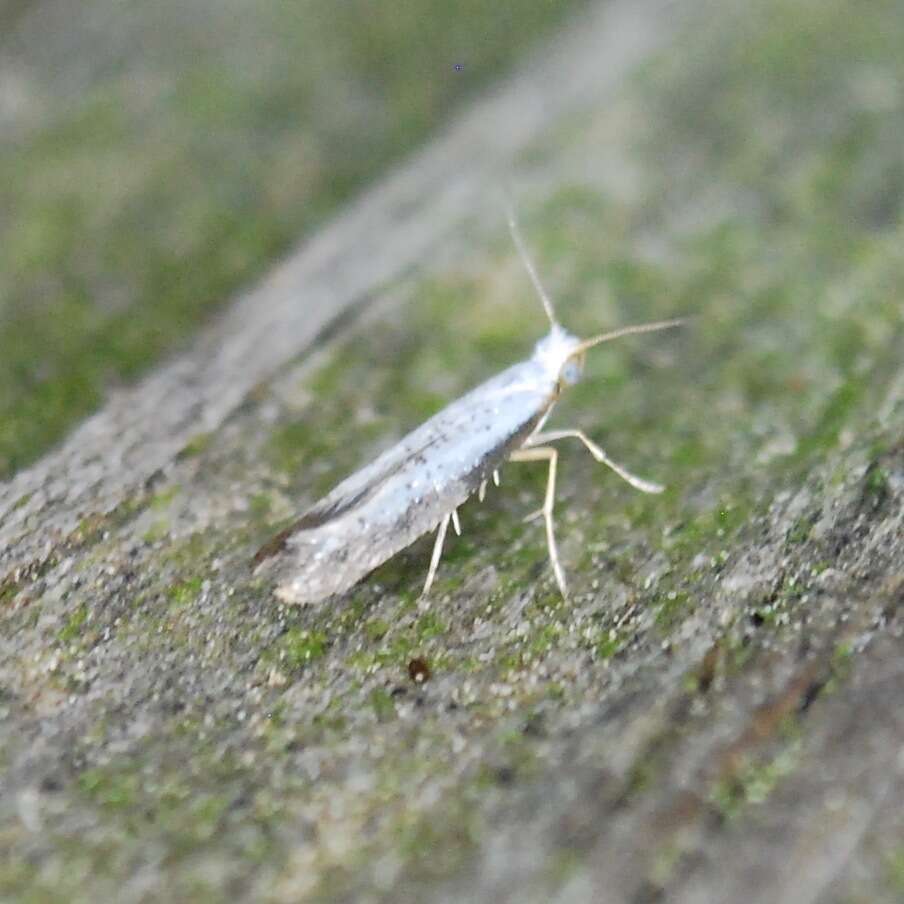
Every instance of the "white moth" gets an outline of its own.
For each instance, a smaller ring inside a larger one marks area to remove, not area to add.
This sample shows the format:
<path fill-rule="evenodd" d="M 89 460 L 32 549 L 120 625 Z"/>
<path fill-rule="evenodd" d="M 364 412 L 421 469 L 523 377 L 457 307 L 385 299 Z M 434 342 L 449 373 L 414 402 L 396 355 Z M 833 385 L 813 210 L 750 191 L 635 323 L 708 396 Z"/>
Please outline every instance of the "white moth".
<path fill-rule="evenodd" d="M 676 327 L 682 320 L 670 320 L 625 327 L 583 341 L 567 332 L 556 320 L 551 302 L 540 281 L 511 212 L 508 221 L 516 246 L 550 322 L 550 332 L 538 342 L 530 359 L 513 365 L 444 408 L 367 466 L 352 474 L 259 550 L 254 560 L 255 570 L 275 576 L 277 598 L 292 604 L 313 603 L 342 592 L 425 533 L 438 530 L 423 592 L 426 596 L 435 577 L 449 523 L 460 533 L 457 509 L 476 491 L 482 501 L 489 479 L 499 484 L 498 469 L 506 461 L 544 461 L 548 467 L 548 479 L 543 507 L 528 518 L 544 517 L 550 561 L 561 593 L 567 595 L 566 580 L 557 552 L 553 521 L 557 452 L 550 443 L 566 438 L 579 439 L 598 462 L 605 464 L 636 489 L 649 493 L 660 493 L 664 487 L 636 476 L 612 460 L 580 430 L 541 430 L 562 390 L 580 380 L 586 351 L 596 345 L 624 336 Z"/>

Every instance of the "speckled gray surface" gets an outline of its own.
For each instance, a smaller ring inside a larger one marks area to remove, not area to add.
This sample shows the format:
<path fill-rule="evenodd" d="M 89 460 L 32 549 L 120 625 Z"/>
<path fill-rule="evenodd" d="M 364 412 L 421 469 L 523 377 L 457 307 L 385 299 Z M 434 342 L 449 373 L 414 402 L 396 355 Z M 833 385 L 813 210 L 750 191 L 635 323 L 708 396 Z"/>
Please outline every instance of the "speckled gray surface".
<path fill-rule="evenodd" d="M 904 83 L 902 9 L 882 2 L 854 17 L 844 2 L 687 5 L 674 24 L 656 5 L 616 4 L 550 50 L 544 82 L 562 58 L 582 84 L 524 119 L 524 131 L 489 130 L 499 152 L 476 169 L 459 158 L 507 102 L 514 122 L 529 76 L 480 107 L 361 202 L 177 360 L 83 426 L 63 447 L 6 486 L 0 644 L 2 898 L 11 900 L 522 901 L 899 901 L 904 889 L 904 623 L 904 380 L 901 319 Z M 527 352 L 545 325 L 485 183 L 498 166 L 512 173 L 525 232 L 566 325 L 581 334 L 632 321 L 692 313 L 696 323 L 681 335 L 625 341 L 589 358 L 587 378 L 562 401 L 554 425 L 582 427 L 622 462 L 669 485 L 661 498 L 637 495 L 577 448 L 563 447 L 559 473 L 558 534 L 574 597 L 564 604 L 549 573 L 542 531 L 521 521 L 543 492 L 542 468 L 510 464 L 484 504 L 462 507 L 464 535 L 450 543 L 429 609 L 416 605 L 431 543 L 417 542 L 331 606 L 282 608 L 247 567 L 256 547 L 298 511 L 450 399 Z M 372 302 L 306 353 L 313 331 L 291 303 L 303 289 L 336 303 Z M 604 45 L 640 51 L 620 69 Z"/>

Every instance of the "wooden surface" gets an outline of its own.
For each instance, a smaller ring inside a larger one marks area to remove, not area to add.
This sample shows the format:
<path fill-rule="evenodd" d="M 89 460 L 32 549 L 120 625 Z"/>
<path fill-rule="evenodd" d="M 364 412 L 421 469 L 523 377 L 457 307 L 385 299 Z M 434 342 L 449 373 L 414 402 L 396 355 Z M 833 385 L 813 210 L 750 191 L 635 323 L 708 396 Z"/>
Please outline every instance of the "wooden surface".
<path fill-rule="evenodd" d="M 0 899 L 59 900 L 893 902 L 904 896 L 904 330 L 901 319 L 904 71 L 896 53 L 904 17 L 893 3 L 853 18 L 843 3 L 674 4 L 617 1 L 596 7 L 298 249 L 174 359 L 112 398 L 53 451 L 0 487 Z M 451 543 L 429 608 L 416 604 L 431 544 L 417 544 L 338 601 L 318 610 L 280 607 L 248 567 L 255 549 L 298 510 L 441 404 L 529 350 L 545 323 L 508 241 L 496 189 L 507 182 L 515 192 L 527 236 L 567 325 L 586 334 L 632 320 L 696 314 L 685 335 L 630 340 L 592 360 L 555 426 L 581 426 L 632 469 L 670 484 L 665 497 L 640 499 L 576 448 L 562 447 L 558 535 L 574 598 L 563 604 L 546 563 L 543 533 L 519 522 L 542 492 L 542 476 L 512 464 L 484 505 L 463 508 L 464 537 Z"/>

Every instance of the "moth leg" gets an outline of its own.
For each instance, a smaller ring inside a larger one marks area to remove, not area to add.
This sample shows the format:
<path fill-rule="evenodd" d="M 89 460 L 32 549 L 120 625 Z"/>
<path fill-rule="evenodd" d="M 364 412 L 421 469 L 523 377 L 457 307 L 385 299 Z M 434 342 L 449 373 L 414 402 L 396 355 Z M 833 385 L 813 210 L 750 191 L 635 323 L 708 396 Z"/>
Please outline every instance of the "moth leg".
<path fill-rule="evenodd" d="M 510 456 L 510 460 L 523 462 L 530 461 L 548 461 L 549 465 L 548 478 L 544 504 L 540 511 L 545 520 L 548 549 L 556 580 L 563 597 L 567 599 L 568 594 L 564 573 L 559 560 L 554 532 L 553 511 L 555 496 L 555 486 L 558 451 L 552 447 L 542 446 L 530 448 L 524 448 L 514 451 Z"/>
<path fill-rule="evenodd" d="M 522 518 L 522 523 L 529 523 L 544 515 L 544 511 L 543 507 L 535 510 L 530 513 Z"/>
<path fill-rule="evenodd" d="M 461 536 L 461 526 L 458 513 L 457 508 L 454 508 L 451 513 L 451 518 L 453 527 L 457 536 Z"/>
<path fill-rule="evenodd" d="M 438 527 L 436 538 L 432 554 L 428 572 L 424 587 L 422 591 L 421 598 L 426 597 L 433 583 L 440 559 L 447 530 L 451 517 L 451 514 L 443 517 Z"/>
<path fill-rule="evenodd" d="M 525 447 L 532 447 L 539 444 L 550 442 L 565 438 L 576 438 L 581 441 L 596 460 L 606 465 L 625 481 L 635 488 L 646 493 L 656 494 L 663 492 L 664 488 L 661 484 L 638 477 L 611 459 L 604 450 L 586 436 L 585 432 L 578 430 L 559 430 L 533 434 L 525 443 Z"/>

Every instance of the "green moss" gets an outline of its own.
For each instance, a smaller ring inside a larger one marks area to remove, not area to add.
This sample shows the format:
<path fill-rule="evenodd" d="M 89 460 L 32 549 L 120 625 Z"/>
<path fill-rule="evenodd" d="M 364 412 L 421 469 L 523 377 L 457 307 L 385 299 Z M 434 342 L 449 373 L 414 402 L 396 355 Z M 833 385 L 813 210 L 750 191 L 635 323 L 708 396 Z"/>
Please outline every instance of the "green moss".
<path fill-rule="evenodd" d="M 750 616 L 758 626 L 768 626 L 775 629 L 787 624 L 790 619 L 790 613 L 798 601 L 804 596 L 808 589 L 807 584 L 793 576 L 788 576 L 783 579 L 779 587 L 750 612 Z"/>
<path fill-rule="evenodd" d="M 540 656 L 556 646 L 563 633 L 562 627 L 556 622 L 542 624 L 535 630 L 530 633 L 528 647 L 531 653 L 535 655 Z"/>
<path fill-rule="evenodd" d="M 171 761 L 166 766 L 142 764 L 123 760 L 85 770 L 78 775 L 77 787 L 86 800 L 103 809 L 105 819 L 117 827 L 121 844 L 139 836 L 154 843 L 165 839 L 171 863 L 177 863 L 195 856 L 220 838 L 229 821 L 240 811 L 247 822 L 241 838 L 233 838 L 226 845 L 231 855 L 249 863 L 273 857 L 273 844 L 264 827 L 267 821 L 281 819 L 281 803 L 265 792 L 251 791 L 247 798 L 238 792 L 243 774 L 229 753 L 210 751 L 195 743 L 193 765 Z M 94 865 L 103 877 L 118 868 L 116 862 Z M 69 851 L 89 852 L 91 843 L 73 845 L 70 839 Z M 67 854 L 67 841 L 60 839 L 57 852 Z M 177 882 L 192 881 L 190 875 L 177 878 Z"/>
<path fill-rule="evenodd" d="M 0 583 L 0 606 L 8 605 L 17 594 L 21 588 L 21 582 L 8 578 Z"/>
<path fill-rule="evenodd" d="M 367 637 L 371 642 L 376 642 L 383 639 L 390 629 L 389 623 L 384 620 L 379 618 L 374 618 L 365 623 L 364 630 Z"/>
<path fill-rule="evenodd" d="M 870 507 L 874 509 L 880 508 L 889 496 L 890 492 L 889 482 L 890 478 L 888 471 L 876 463 L 868 469 L 864 479 L 864 494 Z"/>
<path fill-rule="evenodd" d="M 203 454 L 211 445 L 215 435 L 209 431 L 197 434 L 188 441 L 179 454 L 179 459 L 187 459 L 197 457 Z"/>
<path fill-rule="evenodd" d="M 89 796 L 101 806 L 112 809 L 127 810 L 135 805 L 139 792 L 139 776 L 133 773 L 126 773 L 104 768 L 87 769 L 79 775 L 78 784 L 81 791 Z"/>
<path fill-rule="evenodd" d="M 854 668 L 854 647 L 848 642 L 841 642 L 836 646 L 832 656 L 829 680 L 826 685 L 826 691 L 832 691 L 849 678 Z"/>
<path fill-rule="evenodd" d="M 623 648 L 624 640 L 614 629 L 608 629 L 600 632 L 596 640 L 593 645 L 593 649 L 597 657 L 602 660 L 606 660 L 614 657 Z"/>
<path fill-rule="evenodd" d="M 288 667 L 294 669 L 301 668 L 324 656 L 328 647 L 328 638 L 324 633 L 305 629 L 290 628 L 281 639 L 279 645 L 279 659 Z"/>
<path fill-rule="evenodd" d="M 271 511 L 273 505 L 272 498 L 267 494 L 263 493 L 259 493 L 252 496 L 249 503 L 251 517 L 257 521 L 263 521 Z"/>
<path fill-rule="evenodd" d="M 203 577 L 194 577 L 187 580 L 171 586 L 168 590 L 168 595 L 173 604 L 177 606 L 185 606 L 194 602 L 197 598 L 201 591 L 203 583 Z"/>
<path fill-rule="evenodd" d="M 791 743 L 775 756 L 762 761 L 749 761 L 730 776 L 719 781 L 714 787 L 711 793 L 711 801 L 725 817 L 731 819 L 737 817 L 747 806 L 761 804 L 766 800 L 780 781 L 798 767 L 800 760 L 800 743 Z"/>
<path fill-rule="evenodd" d="M 389 692 L 382 688 L 375 688 L 370 693 L 368 697 L 368 701 L 376 716 L 379 721 L 384 722 L 394 718 L 396 713 L 395 706 L 393 699 Z"/>
<path fill-rule="evenodd" d="M 58 635 L 59 641 L 64 644 L 68 644 L 78 638 L 81 633 L 82 629 L 89 617 L 90 611 L 86 604 L 82 604 L 68 617 L 64 626 L 60 631 Z"/>
<path fill-rule="evenodd" d="M 82 518 L 76 529 L 67 539 L 67 545 L 74 547 L 85 547 L 92 546 L 100 542 L 109 529 L 110 525 L 110 517 L 96 513 L 93 513 Z"/>
<path fill-rule="evenodd" d="M 651 787 L 656 778 L 658 763 L 655 756 L 645 756 L 640 758 L 631 765 L 625 780 L 625 797 L 631 797 L 639 796 Z"/>
<path fill-rule="evenodd" d="M 837 442 L 841 429 L 850 423 L 852 410 L 861 405 L 866 387 L 866 381 L 861 378 L 853 378 L 848 380 L 833 393 L 826 401 L 815 425 L 800 444 L 797 454 L 801 459 L 808 459 L 815 453 L 823 453 L 834 446 Z"/>
<path fill-rule="evenodd" d="M 419 642 L 423 642 L 427 637 L 423 635 L 413 637 L 406 634 L 395 637 L 386 645 L 377 650 L 377 659 L 382 664 L 394 664 L 404 666 L 415 652 Z M 429 632 L 433 629 L 428 628 L 428 636 L 438 636 Z"/>
<path fill-rule="evenodd" d="M 427 612 L 419 618 L 415 626 L 415 635 L 420 641 L 425 642 L 440 636 L 446 632 L 447 628 L 444 622 L 433 612 Z"/>
<path fill-rule="evenodd" d="M 809 537 L 812 531 L 813 525 L 813 516 L 808 515 L 799 517 L 789 530 L 786 537 L 786 542 L 791 545 L 798 545 L 804 543 Z"/>
<path fill-rule="evenodd" d="M 13 512 L 19 509 L 28 503 L 34 494 L 31 492 L 24 494 L 18 498 L 9 511 Z"/>
<path fill-rule="evenodd" d="M 671 842 L 661 847 L 656 851 L 649 869 L 649 880 L 655 890 L 656 896 L 663 896 L 670 880 L 678 868 L 685 853 L 685 846 L 681 843 L 681 839 L 673 839 Z"/>
<path fill-rule="evenodd" d="M 900 895 L 904 895 L 904 846 L 901 846 L 886 855 L 884 859 L 889 884 L 893 890 Z"/>
<path fill-rule="evenodd" d="M 717 505 L 681 522 L 669 530 L 664 545 L 672 562 L 685 564 L 698 555 L 717 555 L 720 550 L 730 545 L 738 532 L 750 517 L 750 506 L 745 500 L 726 496 Z"/>
<path fill-rule="evenodd" d="M 688 592 L 676 590 L 670 590 L 657 595 L 653 602 L 655 612 L 656 624 L 664 630 L 669 630 L 679 623 L 692 609 L 692 598 Z"/>
<path fill-rule="evenodd" d="M 142 536 L 143 541 L 150 544 L 154 544 L 167 538 L 170 530 L 170 522 L 164 519 L 158 519 L 152 523 Z"/>
<path fill-rule="evenodd" d="M 177 485 L 173 485 L 152 495 L 147 503 L 148 507 L 153 511 L 163 511 L 167 509 L 179 493 L 181 488 Z"/>

